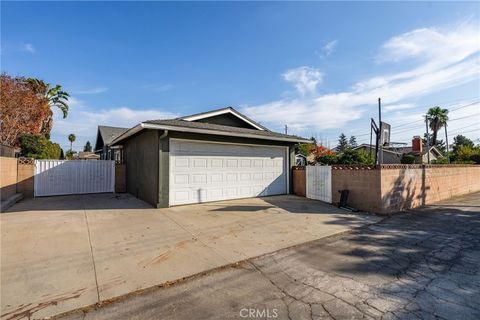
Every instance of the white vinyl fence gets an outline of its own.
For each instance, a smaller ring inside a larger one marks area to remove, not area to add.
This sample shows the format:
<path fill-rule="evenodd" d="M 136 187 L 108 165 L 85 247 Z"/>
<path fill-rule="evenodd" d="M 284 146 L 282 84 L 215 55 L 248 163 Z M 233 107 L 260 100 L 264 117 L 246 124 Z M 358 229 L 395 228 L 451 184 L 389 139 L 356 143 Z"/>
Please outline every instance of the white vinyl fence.
<path fill-rule="evenodd" d="M 330 203 L 332 202 L 332 166 L 306 166 L 306 197 L 312 199 L 319 200 Z"/>
<path fill-rule="evenodd" d="M 45 196 L 94 193 L 99 193 L 114 192 L 115 176 L 115 161 L 103 160 L 35 160 L 34 193 L 34 197 Z"/>

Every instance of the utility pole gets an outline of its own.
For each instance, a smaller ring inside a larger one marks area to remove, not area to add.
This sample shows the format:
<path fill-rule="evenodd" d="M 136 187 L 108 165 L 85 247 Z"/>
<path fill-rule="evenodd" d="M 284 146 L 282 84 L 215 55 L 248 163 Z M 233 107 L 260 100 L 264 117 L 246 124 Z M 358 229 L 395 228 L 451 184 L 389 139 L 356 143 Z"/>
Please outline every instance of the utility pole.
<path fill-rule="evenodd" d="M 383 151 L 382 134 L 383 134 L 382 129 L 381 110 L 381 98 L 378 98 L 378 103 L 379 121 L 379 134 L 377 138 L 378 140 L 379 138 L 379 152 L 378 159 L 379 165 L 382 165 L 383 163 Z"/>
<path fill-rule="evenodd" d="M 426 137 L 427 149 L 426 147 L 427 155 L 427 161 L 429 165 L 430 163 L 430 151 L 429 153 L 430 145 L 430 141 L 428 127 L 428 119 L 427 115 L 425 115 L 426 133 Z M 423 156 L 421 155 L 420 155 L 421 157 Z"/>
<path fill-rule="evenodd" d="M 450 164 L 449 150 L 448 137 L 447 127 L 447 123 L 445 123 L 445 129 L 446 145 L 447 159 L 447 163 Z"/>
<path fill-rule="evenodd" d="M 288 134 L 288 127 L 285 123 L 285 134 Z"/>

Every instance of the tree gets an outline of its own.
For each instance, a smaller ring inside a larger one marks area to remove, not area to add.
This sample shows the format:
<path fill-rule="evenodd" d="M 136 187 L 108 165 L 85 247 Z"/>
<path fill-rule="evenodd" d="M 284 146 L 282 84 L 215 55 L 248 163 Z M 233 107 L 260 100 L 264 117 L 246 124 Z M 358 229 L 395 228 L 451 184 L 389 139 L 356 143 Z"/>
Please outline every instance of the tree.
<path fill-rule="evenodd" d="M 415 156 L 410 154 L 402 154 L 401 160 L 401 164 L 414 164 L 415 162 Z"/>
<path fill-rule="evenodd" d="M 318 146 L 315 151 L 315 159 L 317 163 L 327 165 L 335 164 L 337 161 L 337 155 L 333 151 L 326 147 L 322 146 Z"/>
<path fill-rule="evenodd" d="M 344 133 L 341 133 L 341 136 L 340 134 L 337 147 L 337 151 L 339 152 L 343 152 L 346 149 L 348 148 L 348 142 L 347 138 Z"/>
<path fill-rule="evenodd" d="M 438 106 L 437 106 L 430 108 L 427 113 L 427 120 L 429 124 L 429 126 L 432 131 L 432 145 L 436 145 L 438 132 L 441 128 L 445 126 L 448 120 L 448 112 L 450 112 L 446 109 L 443 109 Z"/>
<path fill-rule="evenodd" d="M 433 139 L 433 135 L 429 133 L 428 135 L 425 133 L 423 138 L 422 139 L 423 146 L 425 146 L 426 148 L 427 142 L 427 138 L 428 136 L 429 145 L 430 147 L 435 146 L 442 154 L 446 155 L 446 144 L 444 140 L 442 139 L 437 139 L 436 144 L 432 144 Z"/>
<path fill-rule="evenodd" d="M 68 150 L 66 153 L 65 157 L 67 160 L 71 160 L 74 159 L 75 155 L 76 155 L 76 151 Z"/>
<path fill-rule="evenodd" d="M 356 137 L 352 135 L 349 140 L 349 144 L 348 142 L 349 147 L 353 148 L 357 147 Z"/>
<path fill-rule="evenodd" d="M 374 164 L 374 158 L 370 156 L 371 155 L 363 150 L 362 150 L 347 148 L 342 153 L 338 155 L 337 160 L 338 158 L 337 163 L 340 164 L 344 164 L 351 165 L 349 164 L 366 165 L 370 165 Z"/>
<path fill-rule="evenodd" d="M 0 143 L 10 146 L 19 147 L 20 145 L 19 137 L 24 134 L 28 134 L 37 135 L 41 133 L 43 120 L 47 117 L 50 111 L 43 98 L 38 97 L 25 83 L 25 79 L 20 77 L 14 78 L 4 73 L 0 77 L 0 123 L 1 127 L 0 134 Z"/>
<path fill-rule="evenodd" d="M 24 81 L 29 88 L 39 97 L 43 99 L 47 105 L 50 111 L 47 116 L 42 123 L 41 133 L 46 135 L 50 133 L 53 125 L 53 113 L 51 109 L 54 107 L 59 108 L 62 112 L 63 118 L 67 118 L 69 107 L 68 103 L 69 94 L 62 90 L 62 86 L 58 84 L 52 87 L 50 83 L 46 83 L 42 80 L 32 78 L 28 78 L 24 80 Z"/>
<path fill-rule="evenodd" d="M 452 152 L 456 155 L 460 147 L 465 146 L 473 148 L 474 146 L 474 142 L 466 137 L 462 135 L 458 135 L 452 140 L 454 141 L 453 144 Z"/>
<path fill-rule="evenodd" d="M 92 151 L 92 147 L 90 142 L 88 141 L 87 141 L 84 147 L 83 151 L 86 152 L 90 152 Z"/>
<path fill-rule="evenodd" d="M 476 146 L 462 145 L 464 146 L 459 146 L 455 154 L 455 158 L 454 162 L 457 163 L 474 163 L 479 164 L 480 162 L 480 146 L 474 147 Z"/>
<path fill-rule="evenodd" d="M 73 143 L 76 139 L 76 136 L 73 134 L 69 134 L 68 139 L 70 142 L 70 151 L 72 151 Z"/>
<path fill-rule="evenodd" d="M 297 152 L 302 155 L 306 157 L 307 157 L 314 151 L 315 147 L 316 146 L 312 143 L 303 143 L 298 145 Z"/>
<path fill-rule="evenodd" d="M 46 137 L 42 135 L 38 135 L 24 134 L 19 137 L 20 144 L 21 150 L 21 155 L 25 157 L 39 159 L 60 159 L 61 155 L 61 149 L 59 144 L 50 142 Z"/>

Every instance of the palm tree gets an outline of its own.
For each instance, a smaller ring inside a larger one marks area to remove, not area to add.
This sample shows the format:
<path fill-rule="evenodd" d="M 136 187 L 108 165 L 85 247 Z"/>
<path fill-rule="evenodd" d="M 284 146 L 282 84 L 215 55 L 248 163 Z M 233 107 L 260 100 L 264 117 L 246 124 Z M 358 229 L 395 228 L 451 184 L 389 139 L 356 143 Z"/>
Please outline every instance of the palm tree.
<path fill-rule="evenodd" d="M 445 126 L 449 118 L 448 117 L 448 109 L 443 109 L 439 106 L 435 106 L 435 107 L 430 108 L 427 113 L 427 119 L 429 123 L 429 126 L 432 131 L 432 145 L 435 146 L 437 142 L 437 134 L 440 129 Z"/>
<path fill-rule="evenodd" d="M 73 142 L 76 140 L 76 136 L 73 134 L 69 134 L 68 136 L 68 140 L 70 141 L 71 148 L 70 146 L 70 151 L 72 151 Z"/>
<path fill-rule="evenodd" d="M 54 106 L 58 108 L 62 111 L 63 118 L 67 118 L 69 107 L 68 103 L 69 94 L 61 89 L 61 85 L 57 85 L 52 87 L 50 83 L 46 83 L 42 80 L 37 79 L 33 78 L 27 78 L 25 82 L 37 95 L 45 99 L 48 106 L 51 110 Z M 49 116 L 45 118 L 41 125 L 40 132 L 46 135 L 48 135 L 52 127 L 52 113 Z"/>

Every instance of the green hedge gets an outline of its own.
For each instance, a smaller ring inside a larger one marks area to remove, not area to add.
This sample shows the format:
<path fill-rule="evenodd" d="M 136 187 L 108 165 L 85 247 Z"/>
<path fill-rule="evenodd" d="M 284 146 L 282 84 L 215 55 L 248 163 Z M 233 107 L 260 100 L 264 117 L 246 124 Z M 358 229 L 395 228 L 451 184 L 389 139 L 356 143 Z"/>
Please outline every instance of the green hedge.
<path fill-rule="evenodd" d="M 21 152 L 21 156 L 30 158 L 41 159 L 60 159 L 61 153 L 62 151 L 59 144 L 49 141 L 46 137 L 42 135 L 37 135 L 25 134 L 19 137 L 20 142 Z"/>

